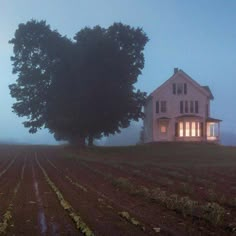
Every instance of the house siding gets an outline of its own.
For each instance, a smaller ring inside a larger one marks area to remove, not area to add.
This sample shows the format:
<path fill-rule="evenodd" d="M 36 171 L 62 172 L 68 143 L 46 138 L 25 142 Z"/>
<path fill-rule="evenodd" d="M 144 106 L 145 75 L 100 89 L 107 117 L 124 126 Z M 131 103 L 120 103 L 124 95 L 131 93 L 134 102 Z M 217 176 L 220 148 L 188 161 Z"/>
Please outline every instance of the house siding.
<path fill-rule="evenodd" d="M 207 140 L 206 133 L 206 120 L 210 113 L 210 99 L 212 98 L 212 94 L 207 91 L 201 86 L 182 71 L 178 71 L 168 80 L 162 85 L 153 92 L 150 95 L 152 99 L 149 99 L 145 107 L 144 129 L 146 132 L 145 142 L 160 141 L 186 141 L 184 140 L 193 141 L 203 141 Z M 203 123 L 204 135 L 199 137 L 176 137 L 175 127 L 177 122 L 194 122 Z M 166 101 L 166 112 L 161 112 L 161 105 L 162 101 Z M 177 94 L 176 90 L 178 84 L 182 84 L 182 94 Z M 183 111 L 181 114 L 180 107 L 180 102 L 183 101 Z M 156 110 L 156 104 L 157 100 L 159 102 L 159 106 L 158 113 Z M 190 105 L 192 100 L 193 104 L 193 112 L 191 112 Z M 165 125 L 167 129 L 167 132 L 163 132 L 164 128 L 161 126 Z M 185 109 L 186 101 L 188 109 Z M 197 103 L 197 114 L 196 111 L 196 101 Z"/>

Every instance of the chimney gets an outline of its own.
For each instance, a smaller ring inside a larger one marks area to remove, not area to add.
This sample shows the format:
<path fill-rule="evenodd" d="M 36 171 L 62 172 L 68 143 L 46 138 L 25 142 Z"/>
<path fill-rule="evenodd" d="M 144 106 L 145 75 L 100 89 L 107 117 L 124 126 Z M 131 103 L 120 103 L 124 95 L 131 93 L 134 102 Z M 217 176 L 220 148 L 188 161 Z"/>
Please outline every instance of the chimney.
<path fill-rule="evenodd" d="M 178 68 L 174 68 L 174 73 L 175 75 L 178 71 Z"/>

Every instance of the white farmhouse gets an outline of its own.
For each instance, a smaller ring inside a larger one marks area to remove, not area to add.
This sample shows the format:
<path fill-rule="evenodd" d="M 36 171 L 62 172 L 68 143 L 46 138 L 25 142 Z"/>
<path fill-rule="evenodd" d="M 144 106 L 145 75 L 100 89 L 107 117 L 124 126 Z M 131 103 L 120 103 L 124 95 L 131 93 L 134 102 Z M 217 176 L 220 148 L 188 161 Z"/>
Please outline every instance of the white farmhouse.
<path fill-rule="evenodd" d="M 214 142 L 218 143 L 220 140 L 220 122 L 221 120 L 210 117 L 210 100 L 213 100 L 214 98 L 208 86 L 201 86 L 182 70 L 175 68 L 174 73 L 168 80 L 150 94 L 147 99 L 144 109 L 145 116 L 144 121 L 144 142 L 173 141 L 191 141 Z"/>

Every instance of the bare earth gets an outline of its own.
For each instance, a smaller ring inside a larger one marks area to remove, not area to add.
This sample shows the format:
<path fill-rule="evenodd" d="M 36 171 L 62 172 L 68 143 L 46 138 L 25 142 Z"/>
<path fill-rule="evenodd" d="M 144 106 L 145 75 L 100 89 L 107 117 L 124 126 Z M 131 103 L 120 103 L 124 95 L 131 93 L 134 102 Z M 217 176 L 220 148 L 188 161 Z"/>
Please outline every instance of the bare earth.
<path fill-rule="evenodd" d="M 32 146 L 0 146 L 0 235 L 124 235 L 236 235 L 236 148 L 202 144 L 168 144 L 164 143 L 124 148 L 95 148 L 80 150 L 68 147 Z"/>

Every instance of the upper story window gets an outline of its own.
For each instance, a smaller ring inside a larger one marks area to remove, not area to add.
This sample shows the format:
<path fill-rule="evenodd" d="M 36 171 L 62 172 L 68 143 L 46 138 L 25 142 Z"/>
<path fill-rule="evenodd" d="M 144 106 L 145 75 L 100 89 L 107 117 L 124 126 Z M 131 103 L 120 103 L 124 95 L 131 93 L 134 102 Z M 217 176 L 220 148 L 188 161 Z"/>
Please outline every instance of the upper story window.
<path fill-rule="evenodd" d="M 172 90 L 173 88 L 173 94 L 181 95 L 182 94 L 187 94 L 187 83 L 173 83 Z"/>
<path fill-rule="evenodd" d="M 188 101 L 185 101 L 185 113 L 188 113 L 189 111 L 188 105 Z"/>
<path fill-rule="evenodd" d="M 199 113 L 199 105 L 198 101 L 195 101 L 195 113 Z"/>
<path fill-rule="evenodd" d="M 156 113 L 159 113 L 159 101 L 156 101 Z"/>
<path fill-rule="evenodd" d="M 197 101 L 180 101 L 180 111 L 181 115 L 183 113 L 199 113 L 199 102 Z"/>
<path fill-rule="evenodd" d="M 156 113 L 162 112 L 160 113 L 166 113 L 167 111 L 167 101 L 156 101 Z"/>
<path fill-rule="evenodd" d="M 161 101 L 161 109 L 160 109 L 162 113 L 166 113 L 167 111 L 167 102 L 165 101 Z"/>
<path fill-rule="evenodd" d="M 190 113 L 194 113 L 194 101 L 190 101 Z"/>

